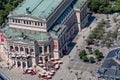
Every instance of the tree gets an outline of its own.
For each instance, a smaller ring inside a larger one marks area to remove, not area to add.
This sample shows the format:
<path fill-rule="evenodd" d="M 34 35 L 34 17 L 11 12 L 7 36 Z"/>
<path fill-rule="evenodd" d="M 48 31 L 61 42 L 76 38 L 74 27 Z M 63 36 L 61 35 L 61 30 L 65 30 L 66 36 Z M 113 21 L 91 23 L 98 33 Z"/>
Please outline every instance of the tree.
<path fill-rule="evenodd" d="M 95 50 L 94 51 L 95 55 L 99 54 L 101 52 L 97 49 Z"/>
<path fill-rule="evenodd" d="M 82 60 L 85 62 L 89 61 L 88 60 L 87 56 L 82 56 Z"/>
<path fill-rule="evenodd" d="M 89 60 L 90 63 L 93 63 L 95 61 L 94 57 L 90 57 Z"/>
<path fill-rule="evenodd" d="M 82 50 L 79 54 L 80 59 L 81 58 L 86 55 L 86 51 L 84 50 Z"/>
<path fill-rule="evenodd" d="M 23 1 L 24 0 L 0 0 L 0 25 L 2 25 L 3 21 L 4 23 L 7 18 L 7 16 L 11 10 L 13 10 L 18 4 L 19 3 Z"/>
<path fill-rule="evenodd" d="M 97 13 L 108 13 L 106 14 L 116 12 L 120 11 L 120 0 L 92 0 L 88 0 L 88 6 L 89 10 Z M 114 1 L 115 4 L 112 4 L 113 2 Z"/>

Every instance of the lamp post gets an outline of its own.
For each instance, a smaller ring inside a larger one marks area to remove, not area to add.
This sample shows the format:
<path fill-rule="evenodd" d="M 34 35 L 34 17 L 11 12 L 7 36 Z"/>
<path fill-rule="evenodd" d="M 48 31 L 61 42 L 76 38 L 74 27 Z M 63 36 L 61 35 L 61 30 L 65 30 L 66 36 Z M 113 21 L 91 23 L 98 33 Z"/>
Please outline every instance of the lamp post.
<path fill-rule="evenodd" d="M 69 57 L 69 64 L 70 62 L 70 60 L 71 56 L 69 54 L 68 59 Z M 70 65 L 66 68 L 68 68 L 68 70 L 72 69 L 70 67 Z"/>

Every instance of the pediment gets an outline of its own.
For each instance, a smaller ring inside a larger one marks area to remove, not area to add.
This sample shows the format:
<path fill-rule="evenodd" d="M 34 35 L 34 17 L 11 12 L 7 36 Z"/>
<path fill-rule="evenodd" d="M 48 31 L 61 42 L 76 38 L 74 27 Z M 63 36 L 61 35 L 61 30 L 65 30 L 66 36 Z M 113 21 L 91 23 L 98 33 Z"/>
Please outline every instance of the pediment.
<path fill-rule="evenodd" d="M 35 17 L 34 17 L 30 15 L 15 15 L 13 16 L 9 16 L 9 18 L 18 19 L 26 20 L 35 21 L 44 22 L 45 20 Z"/>

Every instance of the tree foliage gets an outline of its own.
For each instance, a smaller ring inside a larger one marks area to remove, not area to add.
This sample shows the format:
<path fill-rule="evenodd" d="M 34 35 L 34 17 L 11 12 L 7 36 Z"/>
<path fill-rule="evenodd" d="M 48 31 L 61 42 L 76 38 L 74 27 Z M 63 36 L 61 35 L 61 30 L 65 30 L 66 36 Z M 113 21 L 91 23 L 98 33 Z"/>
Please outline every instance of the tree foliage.
<path fill-rule="evenodd" d="M 11 10 L 13 10 L 19 3 L 23 1 L 24 0 L 0 0 L 0 25 L 2 25 L 3 21 L 4 23 L 7 18 L 7 16 Z"/>
<path fill-rule="evenodd" d="M 90 57 L 89 60 L 90 63 L 93 63 L 95 61 L 94 57 Z"/>
<path fill-rule="evenodd" d="M 92 11 L 98 13 L 111 13 L 115 12 L 120 11 L 120 0 L 88 0 L 88 6 L 91 12 Z"/>
<path fill-rule="evenodd" d="M 79 55 L 80 59 L 81 58 L 86 55 L 86 51 L 84 50 L 82 50 Z"/>

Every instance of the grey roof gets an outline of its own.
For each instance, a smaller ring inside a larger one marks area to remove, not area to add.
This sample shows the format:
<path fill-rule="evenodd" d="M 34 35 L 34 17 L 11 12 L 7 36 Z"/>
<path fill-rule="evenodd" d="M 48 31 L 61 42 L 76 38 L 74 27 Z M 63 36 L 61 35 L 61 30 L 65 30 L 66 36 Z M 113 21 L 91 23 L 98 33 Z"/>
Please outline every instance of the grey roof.
<path fill-rule="evenodd" d="M 119 59 L 120 60 L 119 56 L 120 50 L 120 48 L 116 48 L 118 49 L 114 49 L 110 51 L 104 61 L 101 65 L 97 73 L 100 75 L 101 75 L 102 78 L 103 76 L 105 80 L 110 80 L 110 78 L 119 78 L 119 80 L 120 80 L 120 65 L 119 61 L 120 63 Z"/>
<path fill-rule="evenodd" d="M 108 58 L 115 57 L 119 52 L 120 54 L 120 48 L 116 48 L 118 49 L 115 49 L 109 52 L 106 58 Z"/>
<path fill-rule="evenodd" d="M 112 66 L 116 66 L 116 62 L 112 59 L 104 59 L 106 60 L 102 63 L 101 68 L 111 68 Z"/>

